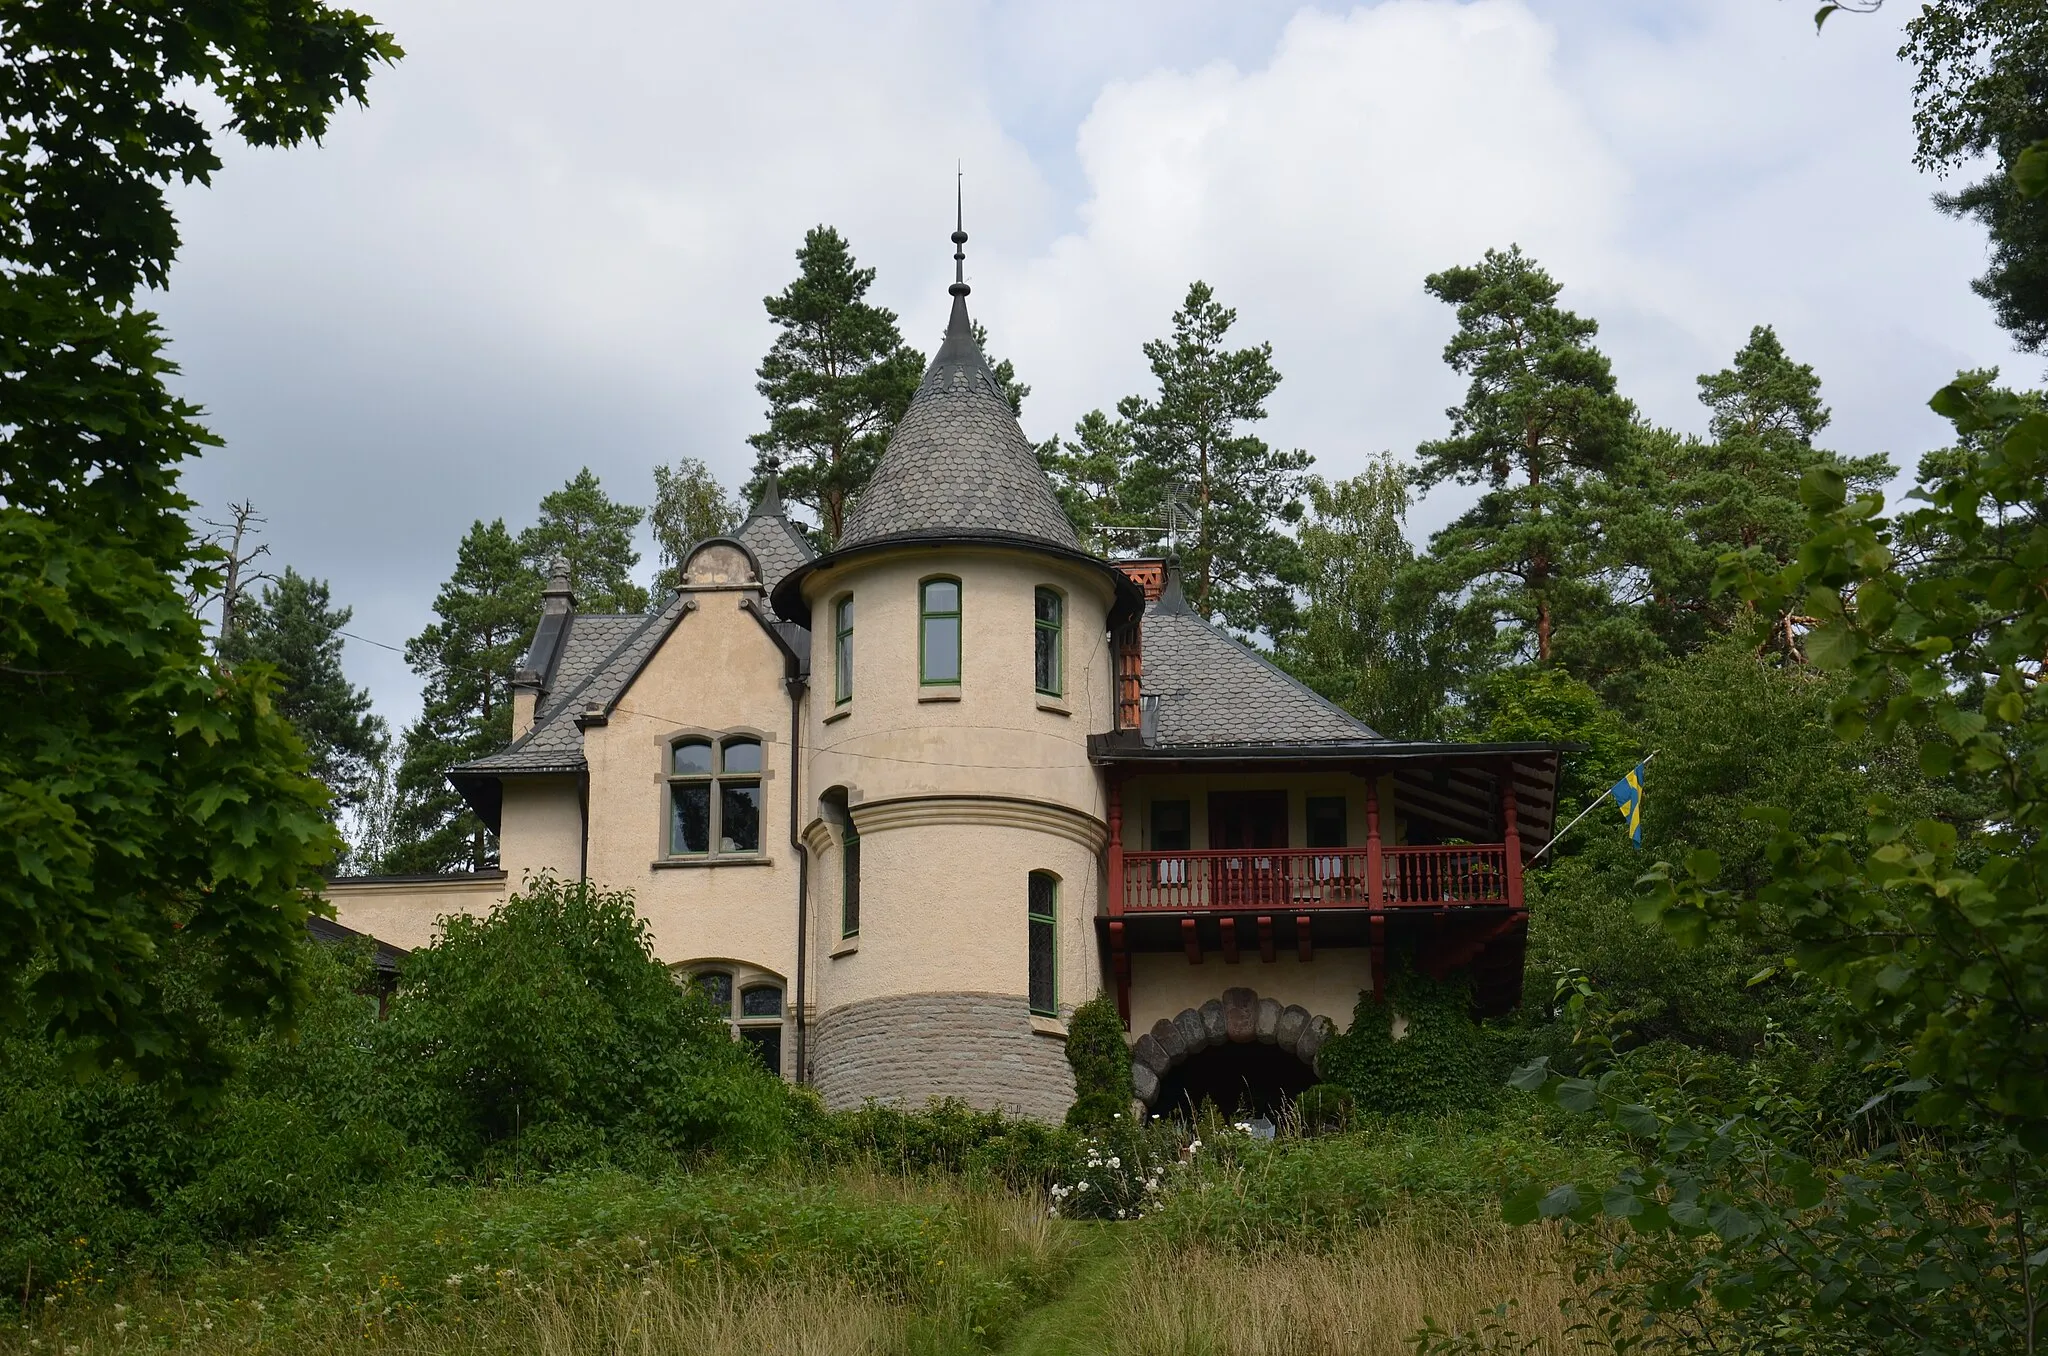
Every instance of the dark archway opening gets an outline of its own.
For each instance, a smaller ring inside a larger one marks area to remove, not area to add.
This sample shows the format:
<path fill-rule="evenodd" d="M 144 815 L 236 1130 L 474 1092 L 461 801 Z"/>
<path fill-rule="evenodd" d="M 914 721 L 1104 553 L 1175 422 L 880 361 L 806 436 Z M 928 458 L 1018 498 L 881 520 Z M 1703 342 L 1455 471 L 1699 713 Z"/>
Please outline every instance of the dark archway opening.
<path fill-rule="evenodd" d="M 1248 1043 L 1218 1045 L 1191 1055 L 1160 1077 L 1160 1090 L 1151 1108 L 1158 1114 L 1191 1118 L 1207 1102 L 1227 1116 L 1243 1111 L 1278 1121 L 1283 1106 L 1319 1081 L 1314 1071 L 1298 1058 L 1274 1045 Z"/>

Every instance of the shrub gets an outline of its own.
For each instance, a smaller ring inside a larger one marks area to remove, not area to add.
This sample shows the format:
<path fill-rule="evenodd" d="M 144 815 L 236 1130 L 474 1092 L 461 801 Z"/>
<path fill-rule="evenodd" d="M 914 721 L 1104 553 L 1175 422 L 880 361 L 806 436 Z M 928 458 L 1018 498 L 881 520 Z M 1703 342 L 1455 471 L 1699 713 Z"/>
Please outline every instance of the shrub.
<path fill-rule="evenodd" d="M 1082 1140 L 1073 1130 L 977 1108 L 959 1099 L 934 1099 L 922 1110 L 907 1110 L 871 1102 L 855 1111 L 826 1112 L 813 1094 L 798 1094 L 797 1149 L 809 1161 L 828 1163 L 857 1163 L 886 1172 L 907 1175 L 941 1173 L 988 1177 L 1020 1190 L 1049 1186 L 1081 1151 Z"/>
<path fill-rule="evenodd" d="M 783 1086 L 732 1039 L 723 1020 L 657 961 L 631 894 L 541 876 L 485 917 L 450 917 L 437 944 L 412 954 L 378 1042 L 391 1076 L 392 1117 L 415 1140 L 455 1170 L 554 1169 L 582 1162 L 717 1148 L 743 1153 L 775 1150 L 784 1140 L 788 1112 Z"/>
<path fill-rule="evenodd" d="M 1109 1125 L 1117 1115 L 1127 1115 L 1135 1095 L 1123 1022 L 1112 996 L 1104 994 L 1078 1006 L 1069 1017 L 1066 1056 L 1074 1074 L 1077 1097 L 1066 1118 L 1068 1126 L 1098 1130 Z"/>
<path fill-rule="evenodd" d="M 1360 1110 L 1391 1114 L 1436 1114 L 1486 1105 L 1495 1098 L 1508 1070 L 1482 1029 L 1472 1018 L 1470 980 L 1463 975 L 1437 982 L 1403 964 L 1394 971 L 1384 1004 L 1369 990 L 1360 994 L 1350 1029 L 1325 1043 L 1318 1063 L 1326 1078 L 1349 1092 Z M 1398 1039 L 1393 1031 L 1397 1017 L 1407 1024 Z"/>
<path fill-rule="evenodd" d="M 1345 1088 L 1335 1083 L 1320 1083 L 1307 1088 L 1294 1103 L 1294 1116 L 1301 1130 L 1306 1133 L 1340 1132 L 1349 1128 L 1355 1113 L 1356 1104 L 1352 1094 Z"/>

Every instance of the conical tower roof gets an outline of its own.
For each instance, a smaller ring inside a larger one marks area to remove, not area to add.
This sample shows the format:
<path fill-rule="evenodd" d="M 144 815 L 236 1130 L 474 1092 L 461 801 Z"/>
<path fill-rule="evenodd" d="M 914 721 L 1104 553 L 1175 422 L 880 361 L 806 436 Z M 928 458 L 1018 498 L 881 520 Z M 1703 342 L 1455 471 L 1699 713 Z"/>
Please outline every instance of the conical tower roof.
<path fill-rule="evenodd" d="M 965 255 L 957 249 L 951 313 L 944 341 L 889 442 L 875 473 L 855 504 L 837 546 L 841 550 L 887 539 L 945 536 L 1021 539 L 1076 551 L 1080 544 L 1009 404 L 975 342 L 966 304 L 969 289 L 957 267 Z M 955 229 L 956 248 L 966 240 L 965 232 Z"/>

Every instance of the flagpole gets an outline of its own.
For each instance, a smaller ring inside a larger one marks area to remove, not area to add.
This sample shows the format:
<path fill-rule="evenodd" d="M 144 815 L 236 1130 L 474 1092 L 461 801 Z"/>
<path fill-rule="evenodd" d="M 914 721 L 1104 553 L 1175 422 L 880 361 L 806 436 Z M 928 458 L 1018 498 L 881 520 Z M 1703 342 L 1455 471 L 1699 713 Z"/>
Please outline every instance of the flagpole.
<path fill-rule="evenodd" d="M 1612 786 L 1590 803 L 1571 821 L 1530 858 L 1529 865 L 1533 866 L 1558 841 L 1573 827 L 1612 795 L 1613 789 Z M 1657 751 L 1653 751 L 1636 766 L 1644 766 L 1656 756 Z"/>

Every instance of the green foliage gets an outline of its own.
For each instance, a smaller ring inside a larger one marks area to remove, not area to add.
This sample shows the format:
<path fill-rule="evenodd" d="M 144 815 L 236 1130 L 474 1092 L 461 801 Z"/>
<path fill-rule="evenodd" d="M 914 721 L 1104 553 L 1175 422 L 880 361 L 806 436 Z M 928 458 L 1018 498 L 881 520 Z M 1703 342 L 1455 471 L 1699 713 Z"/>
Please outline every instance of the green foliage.
<path fill-rule="evenodd" d="M 1333 1083 L 1320 1083 L 1307 1088 L 1294 1103 L 1294 1114 L 1302 1130 L 1310 1134 L 1348 1131 L 1357 1115 L 1357 1100 L 1348 1089 Z"/>
<path fill-rule="evenodd" d="M 1361 991 L 1349 1030 L 1328 1039 L 1317 1064 L 1325 1079 L 1349 1091 L 1359 1110 L 1389 1115 L 1437 1115 L 1490 1103 L 1499 1084 L 1500 1057 L 1471 1013 L 1472 997 L 1468 978 L 1432 979 L 1403 964 L 1394 968 L 1385 1002 L 1370 991 Z M 1396 1036 L 1397 1021 L 1406 1024 Z"/>
<path fill-rule="evenodd" d="M 1048 1187 L 1081 1150 L 1082 1138 L 1072 1130 L 977 1108 L 957 1099 L 935 1099 L 922 1110 L 911 1111 L 870 1102 L 857 1110 L 827 1113 L 813 1096 L 798 1096 L 794 1121 L 796 1155 L 805 1161 L 866 1166 L 889 1173 L 911 1176 L 941 1173 L 990 1178 L 1020 1189 Z"/>
<path fill-rule="evenodd" d="M 782 493 L 817 513 L 820 544 L 828 549 L 838 540 L 855 499 L 871 477 L 891 432 L 915 393 L 925 365 L 919 353 L 903 344 L 894 313 L 864 301 L 876 271 L 857 267 L 848 242 L 834 229 L 823 224 L 808 231 L 798 252 L 799 278 L 763 303 L 779 334 L 758 369 L 757 389 L 768 402 L 768 427 L 747 440 L 762 456 L 779 458 Z"/>
<path fill-rule="evenodd" d="M 1670 654 L 1689 654 L 1741 624 L 1741 601 L 1713 589 L 1717 560 L 1726 551 L 1752 549 L 1780 565 L 1791 558 L 1804 536 L 1806 513 L 1798 489 L 1807 472 L 1828 467 L 1861 491 L 1877 489 L 1895 470 L 1886 457 L 1844 458 L 1813 445 L 1831 417 L 1820 399 L 1820 381 L 1810 366 L 1793 362 L 1770 326 L 1757 326 L 1728 369 L 1699 377 L 1700 399 L 1711 411 L 1709 440 L 1668 437 L 1639 440 L 1640 455 L 1628 474 L 1641 480 L 1622 494 L 1638 511 L 1634 520 L 1619 514 L 1607 525 L 1611 544 L 1624 557 L 1647 567 L 1649 589 L 1643 604 L 1649 625 Z"/>
<path fill-rule="evenodd" d="M 1620 1167 L 1622 1160 L 1608 1137 L 1574 1138 L 1537 1118 L 1491 1119 L 1470 1116 L 1396 1121 L 1369 1119 L 1348 1134 L 1260 1141 L 1215 1122 L 1190 1144 L 1189 1168 L 1149 1216 L 1149 1227 L 1170 1243 L 1266 1252 L 1318 1251 L 1341 1245 L 1358 1228 L 1374 1225 L 1398 1209 L 1457 1217 L 1492 1211 L 1501 1197 L 1562 1175 L 1593 1175 Z"/>
<path fill-rule="evenodd" d="M 1132 479 L 1136 454 L 1130 426 L 1095 409 L 1077 421 L 1072 439 L 1052 438 L 1037 448 L 1039 461 L 1078 536 L 1093 550 L 1105 555 L 1117 554 L 1136 543 L 1157 537 L 1161 506 L 1135 501 Z"/>
<path fill-rule="evenodd" d="M 657 593 L 678 587 L 680 566 L 693 545 L 707 538 L 729 534 L 741 525 L 742 515 L 703 460 L 683 455 L 674 466 L 654 466 L 655 501 L 647 516 L 657 545 L 660 567 L 657 579 Z"/>
<path fill-rule="evenodd" d="M 282 577 L 236 609 L 234 629 L 221 643 L 222 659 L 232 668 L 258 662 L 277 672 L 276 706 L 306 745 L 314 774 L 327 786 L 334 810 L 360 811 L 371 791 L 389 743 L 384 721 L 372 712 L 369 692 L 350 683 L 342 667 L 343 628 L 351 621 L 352 609 L 333 607 L 328 583 L 301 575 L 288 565 Z"/>
<path fill-rule="evenodd" d="M 1292 619 L 1293 540 L 1281 529 L 1300 520 L 1309 454 L 1271 448 L 1249 428 L 1266 417 L 1266 403 L 1282 379 L 1272 363 L 1270 342 L 1232 351 L 1223 345 L 1237 312 L 1218 303 L 1209 285 L 1196 281 L 1173 316 L 1171 337 L 1146 343 L 1143 350 L 1159 387 L 1155 398 L 1127 397 L 1117 405 L 1135 456 L 1118 497 L 1127 505 L 1144 506 L 1156 523 L 1172 499 L 1196 513 L 1194 538 L 1182 542 L 1189 601 L 1195 610 L 1245 632 L 1282 633 Z"/>
<path fill-rule="evenodd" d="M 786 1118 L 782 1088 L 729 1034 L 725 1023 L 657 961 L 631 895 L 542 876 L 484 917 L 450 916 L 436 945 L 412 954 L 377 1042 L 389 1072 L 396 1123 L 457 1171 L 512 1167 L 544 1169 L 608 1155 L 694 1152 L 715 1146 L 734 1153 L 774 1151 L 781 1144 Z"/>
<path fill-rule="evenodd" d="M 540 502 L 538 521 L 518 534 L 519 554 L 535 577 L 546 579 L 556 558 L 567 560 L 571 587 L 576 592 L 579 611 L 641 613 L 648 607 L 648 591 L 631 580 L 631 571 L 640 559 L 632 535 L 645 515 L 640 508 L 613 502 L 587 466 Z"/>
<path fill-rule="evenodd" d="M 1014 415 L 1021 416 L 1022 403 L 1031 393 L 1031 387 L 1017 379 L 1014 362 L 1006 358 L 999 360 L 990 357 L 989 335 L 985 326 L 979 321 L 971 321 L 971 334 L 976 346 L 982 353 L 997 387 L 1002 391 Z"/>
<path fill-rule="evenodd" d="M 1118 1116 L 1127 1116 L 1134 1096 L 1130 1056 L 1122 1021 L 1113 997 L 1105 993 L 1075 1008 L 1069 1018 L 1065 1054 L 1074 1075 L 1077 1096 L 1065 1119 L 1068 1125 L 1086 1129 L 1100 1129 Z"/>
<path fill-rule="evenodd" d="M 1421 738 L 1437 731 L 1448 677 L 1432 663 L 1428 621 L 1439 620 L 1416 616 L 1415 600 L 1402 594 L 1398 584 L 1414 557 L 1401 531 L 1409 502 L 1406 472 L 1384 453 L 1357 476 L 1332 483 L 1310 476 L 1307 485 L 1309 512 L 1299 531 L 1299 563 L 1305 602 L 1293 627 L 1277 637 L 1275 659 L 1297 678 L 1379 730 L 1396 737 Z"/>
<path fill-rule="evenodd" d="M 1456 307 L 1459 329 L 1444 349 L 1446 363 L 1471 380 L 1464 404 L 1450 410 L 1452 434 L 1419 447 L 1416 482 L 1425 489 L 1448 480 L 1486 486 L 1477 504 L 1433 537 L 1421 573 L 1435 593 L 1460 597 L 1464 610 L 1501 628 L 1509 653 L 1547 663 L 1575 643 L 1569 632 L 1597 625 L 1609 602 L 1598 576 L 1603 564 L 1587 483 L 1613 466 L 1630 437 L 1632 406 L 1618 395 L 1608 361 L 1591 342 L 1599 326 L 1555 304 L 1562 287 L 1516 247 L 1505 253 L 1490 250 L 1477 266 L 1448 269 L 1425 280 L 1431 294 Z"/>
<path fill-rule="evenodd" d="M 321 792 L 263 677 L 239 678 L 211 664 L 180 587 L 216 588 L 218 555 L 192 539 L 176 467 L 214 441 L 164 385 L 170 372 L 153 316 L 130 305 L 136 287 L 164 285 L 178 240 L 165 192 L 170 182 L 205 182 L 219 163 L 203 116 L 173 92 L 218 95 L 244 141 L 285 147 L 320 133 L 342 98 L 360 98 L 372 64 L 400 54 L 367 18 L 306 0 L 206 4 L 9 4 L 0 17 L 0 319 L 0 637 L 0 901 L 0 1018 L 23 1015 L 70 1040 L 67 1053 L 88 1064 L 120 1060 L 146 1076 L 173 1078 L 199 1095 L 217 1087 L 228 1066 L 211 1034 L 168 1003 L 164 954 L 180 931 L 211 943 L 197 981 L 238 1017 L 289 1020 L 304 989 L 295 972 L 305 893 L 337 848 Z"/>
<path fill-rule="evenodd" d="M 1642 757 L 1642 747 L 1626 723 L 1587 684 L 1556 668 L 1521 665 L 1490 674 L 1476 682 L 1461 733 L 1466 738 L 1487 742 L 1551 742 L 1576 747 L 1566 754 L 1560 786 L 1560 807 L 1571 807 L 1559 827 L 1595 796 L 1605 792 Z"/>
<path fill-rule="evenodd" d="M 460 543 L 454 572 L 435 600 L 436 621 L 407 643 L 407 661 L 424 682 L 422 714 L 404 734 L 392 826 L 394 843 L 380 869 L 393 874 L 485 869 L 495 862 L 495 840 L 444 777 L 450 766 L 499 751 L 511 739 L 511 678 L 538 621 L 540 581 L 522 560 L 518 546 L 501 519 L 487 525 L 478 520 Z"/>
<path fill-rule="evenodd" d="M 253 1038 L 225 1018 L 204 992 L 205 961 L 183 940 L 169 954 L 169 999 L 183 1016 L 205 1027 L 238 1070 L 207 1109 L 180 1107 L 166 1088 L 100 1073 L 81 1081 L 69 1071 L 65 1043 L 18 1030 L 0 1038 L 0 1131 L 11 1150 L 0 1158 L 0 1293 L 58 1287 L 67 1277 L 104 1275 L 135 1256 L 163 1261 L 213 1243 L 253 1240 L 286 1226 L 318 1223 L 345 1191 L 393 1178 L 406 1163 L 405 1142 L 376 1113 L 379 1072 L 370 1048 L 376 1003 L 360 991 L 370 980 L 367 950 L 308 947 L 298 966 L 308 982 L 295 1040 L 273 1033 Z"/>
<path fill-rule="evenodd" d="M 1156 1211 L 1179 1186 L 1188 1158 L 1177 1122 L 1135 1119 L 1125 1110 L 1098 1125 L 1064 1166 L 1059 1180 L 1049 1188 L 1052 1214 L 1068 1218 L 1102 1220 L 1134 1220 Z"/>
<path fill-rule="evenodd" d="M 1997 319 L 2023 350 L 2039 351 L 2048 338 L 2048 199 L 2028 181 L 2029 156 L 2048 135 L 2048 115 L 2040 92 L 2048 78 L 2048 16 L 2031 0 L 1932 0 L 1908 21 L 1900 56 L 1915 66 L 1916 163 L 1939 172 L 1966 167 L 1989 155 L 1996 161 L 1985 178 L 1954 193 L 1939 195 L 1935 202 L 1950 215 L 1975 218 L 1990 236 L 1990 266 L 1972 288 L 1991 303 Z"/>

